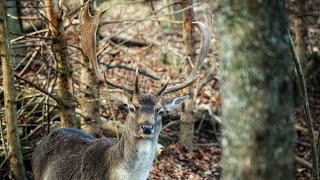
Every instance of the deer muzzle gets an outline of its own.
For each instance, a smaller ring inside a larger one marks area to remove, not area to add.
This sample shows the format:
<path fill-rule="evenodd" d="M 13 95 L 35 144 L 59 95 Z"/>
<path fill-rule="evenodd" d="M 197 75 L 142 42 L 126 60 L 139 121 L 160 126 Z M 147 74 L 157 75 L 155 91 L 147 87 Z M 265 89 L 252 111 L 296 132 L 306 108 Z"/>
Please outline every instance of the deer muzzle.
<path fill-rule="evenodd" d="M 145 121 L 144 123 L 140 125 L 140 127 L 143 133 L 149 135 L 149 134 L 153 134 L 154 131 L 154 127 L 150 121 Z"/>

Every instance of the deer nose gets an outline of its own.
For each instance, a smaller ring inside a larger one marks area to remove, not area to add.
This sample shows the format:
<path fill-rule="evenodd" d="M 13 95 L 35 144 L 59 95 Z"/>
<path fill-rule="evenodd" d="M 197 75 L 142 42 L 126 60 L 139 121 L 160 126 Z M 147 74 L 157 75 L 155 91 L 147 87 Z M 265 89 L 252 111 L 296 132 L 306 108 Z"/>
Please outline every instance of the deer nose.
<path fill-rule="evenodd" d="M 145 134 L 152 134 L 153 130 L 154 127 L 150 121 L 148 121 L 144 122 L 141 126 L 142 132 Z"/>

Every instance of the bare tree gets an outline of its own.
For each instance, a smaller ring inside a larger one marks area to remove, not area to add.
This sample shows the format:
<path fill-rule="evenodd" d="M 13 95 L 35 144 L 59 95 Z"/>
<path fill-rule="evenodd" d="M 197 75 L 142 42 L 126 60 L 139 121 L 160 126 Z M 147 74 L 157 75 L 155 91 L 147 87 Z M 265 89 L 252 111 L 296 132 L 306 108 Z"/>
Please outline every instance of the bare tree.
<path fill-rule="evenodd" d="M 294 179 L 294 149 L 293 118 L 292 114 L 293 110 L 292 84 L 290 76 L 290 64 L 288 50 L 289 46 L 285 5 L 285 1 L 246 1 L 246 3 L 235 3 L 225 0 L 218 0 L 220 10 L 217 16 L 217 23 L 216 27 L 218 32 L 221 71 L 222 115 L 222 119 L 224 124 L 222 144 L 223 148 L 223 173 L 224 179 Z"/>
<path fill-rule="evenodd" d="M 58 16 L 62 13 L 60 13 L 60 9 L 58 5 L 58 1 L 45 0 L 46 11 L 47 17 L 49 21 L 49 28 L 51 32 L 53 39 L 52 43 L 53 53 L 57 64 L 58 70 L 58 78 L 57 82 L 58 88 L 58 94 L 64 104 L 60 104 L 60 111 L 61 127 L 76 127 L 75 112 L 75 104 L 74 99 L 72 93 L 71 73 L 68 61 L 67 46 L 64 37 L 64 28 L 61 22 L 62 18 Z"/>
<path fill-rule="evenodd" d="M 192 151 L 193 146 L 194 126 L 194 121 L 195 123 L 194 116 L 194 102 L 192 101 L 187 101 L 184 105 L 183 111 L 185 111 L 181 114 L 180 125 L 180 129 L 179 140 L 181 144 L 185 146 L 188 150 L 188 151 Z M 188 65 L 187 66 L 187 73 L 189 74 L 192 68 L 191 69 L 190 61 L 193 62 L 195 58 L 195 54 L 194 47 L 195 42 L 193 32 L 193 28 L 192 23 L 194 20 L 194 15 L 193 10 L 192 8 L 185 11 L 184 10 L 182 14 L 183 22 L 183 44 L 184 42 L 183 52 L 185 56 Z M 182 9 L 188 7 L 192 5 L 192 0 L 183 0 L 185 1 L 181 1 L 182 5 Z M 189 86 L 185 91 L 186 94 L 193 95 L 193 86 Z"/>
<path fill-rule="evenodd" d="M 1 16 L 0 23 L 0 52 L 1 56 L 0 56 L 2 64 L 3 78 L 4 94 L 5 112 L 6 128 L 9 153 L 10 167 L 11 174 L 13 179 L 17 179 L 22 180 L 26 179 L 25 169 L 24 168 L 22 156 L 21 149 L 17 119 L 16 97 L 16 93 L 13 76 L 13 62 L 12 53 L 8 37 L 9 36 L 7 24 L 7 5 L 5 0 L 0 0 L 0 18 Z"/>

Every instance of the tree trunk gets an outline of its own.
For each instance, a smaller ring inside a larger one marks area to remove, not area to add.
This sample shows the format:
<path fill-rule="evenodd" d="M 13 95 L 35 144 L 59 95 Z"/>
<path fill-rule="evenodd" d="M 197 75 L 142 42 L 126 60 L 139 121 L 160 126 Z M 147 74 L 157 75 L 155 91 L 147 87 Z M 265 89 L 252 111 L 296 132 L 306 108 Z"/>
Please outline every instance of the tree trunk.
<path fill-rule="evenodd" d="M 80 93 L 81 91 L 80 98 L 80 107 L 82 115 L 80 120 L 81 122 L 81 126 L 80 124 L 81 129 L 90 134 L 94 136 L 99 136 L 101 132 L 101 121 L 99 107 L 99 81 L 94 72 L 92 68 L 91 69 L 89 63 L 88 59 L 81 54 L 80 56 L 82 65 L 80 72 Z"/>
<path fill-rule="evenodd" d="M 72 83 L 70 78 L 71 74 L 70 68 L 68 62 L 67 46 L 64 37 L 64 28 L 61 21 L 57 16 L 61 14 L 59 12 L 58 1 L 53 2 L 52 0 L 45 0 L 46 11 L 47 17 L 50 22 L 49 24 L 49 28 L 52 34 L 53 39 L 52 43 L 53 51 L 56 62 L 58 66 L 58 77 L 57 81 L 58 89 L 58 94 L 64 102 L 65 105 L 59 104 L 60 110 L 61 127 L 76 127 L 75 110 L 75 104 L 72 93 Z"/>
<path fill-rule="evenodd" d="M 88 58 L 81 53 L 79 53 L 79 54 L 81 61 L 82 66 L 80 72 L 80 107 L 82 115 L 80 120 L 81 122 L 81 126 L 80 124 L 81 129 L 90 134 L 98 137 L 101 133 L 101 121 L 99 107 L 99 81 L 95 73 L 94 72 L 93 68 L 90 68 L 90 63 Z M 95 6 L 94 4 L 90 6 L 90 12 L 93 14 L 95 11 Z M 86 3 L 86 0 L 84 0 L 83 3 Z"/>
<path fill-rule="evenodd" d="M 0 23 L 0 52 L 1 56 L 0 56 L 2 64 L 3 78 L 4 94 L 5 114 L 6 128 L 7 136 L 7 140 L 9 148 L 9 158 L 11 175 L 13 179 L 17 179 L 22 180 L 26 179 L 25 169 L 24 168 L 22 156 L 21 149 L 17 119 L 16 98 L 16 93 L 13 76 L 13 61 L 12 54 L 8 37 L 9 36 L 7 26 L 7 19 L 4 17 L 7 17 L 7 5 L 5 0 L 0 0 L 0 18 L 1 16 Z"/>
<path fill-rule="evenodd" d="M 284 0 L 274 1 L 248 1 L 241 3 L 232 2 L 225 0 L 218 0 L 220 9 L 217 15 L 217 29 L 219 40 L 219 45 L 221 74 L 222 116 L 224 126 L 222 142 L 223 150 L 223 179 L 294 179 L 294 159 L 293 106 L 292 87 L 288 49 L 288 40 L 285 4 Z"/>
<path fill-rule="evenodd" d="M 9 34 L 8 34 L 8 38 L 11 40 L 16 37 L 18 36 L 16 35 L 10 34 L 12 32 L 17 33 L 21 33 L 21 24 L 19 18 L 18 9 L 19 11 L 18 6 L 19 2 L 17 1 L 7 1 L 7 10 L 8 14 L 10 14 L 7 19 L 8 22 L 7 27 Z M 14 46 L 16 45 L 11 45 L 11 53 L 12 51 L 14 65 L 15 65 L 20 62 L 25 55 L 24 51 L 23 53 L 23 48 L 18 48 Z"/>
<path fill-rule="evenodd" d="M 192 151 L 193 146 L 194 126 L 195 119 L 194 118 L 194 102 L 190 100 L 185 102 L 184 105 L 183 111 L 181 115 L 180 124 L 180 130 L 179 139 L 181 144 L 185 146 L 188 151 Z M 192 23 L 194 20 L 194 15 L 193 10 L 192 8 L 187 10 L 182 13 L 183 21 L 183 37 L 184 47 L 183 52 L 185 56 L 188 62 L 188 58 L 194 62 L 195 58 L 195 54 L 194 47 L 195 42 L 193 34 L 193 28 Z M 192 0 L 184 0 L 186 1 L 181 1 L 182 5 L 182 8 L 184 8 L 192 5 Z M 192 97 L 193 95 L 193 87 L 192 85 L 187 88 L 183 91 Z M 186 63 L 188 64 L 186 68 L 187 74 L 191 73 L 191 68 L 190 64 Z"/>

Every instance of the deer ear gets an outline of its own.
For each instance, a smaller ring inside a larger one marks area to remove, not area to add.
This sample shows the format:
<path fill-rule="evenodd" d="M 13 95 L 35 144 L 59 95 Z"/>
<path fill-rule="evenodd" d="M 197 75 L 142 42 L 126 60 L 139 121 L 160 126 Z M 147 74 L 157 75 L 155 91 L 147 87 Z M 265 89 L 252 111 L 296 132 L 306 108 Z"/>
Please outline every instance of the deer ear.
<path fill-rule="evenodd" d="M 182 96 L 174 98 L 173 100 L 169 102 L 164 105 L 164 110 L 168 112 L 171 111 L 173 111 L 175 109 L 185 101 L 191 97 L 188 95 L 185 96 Z"/>

